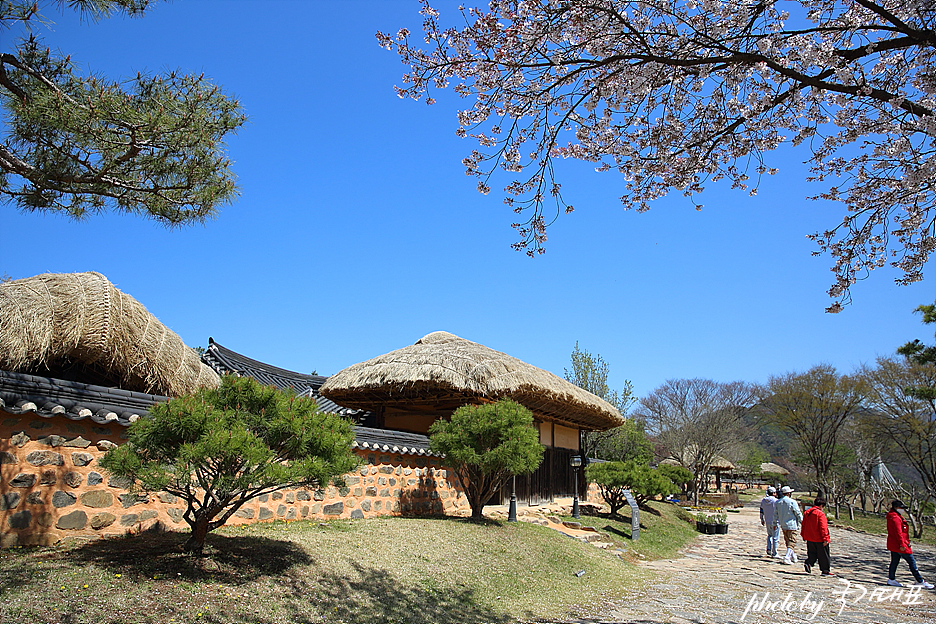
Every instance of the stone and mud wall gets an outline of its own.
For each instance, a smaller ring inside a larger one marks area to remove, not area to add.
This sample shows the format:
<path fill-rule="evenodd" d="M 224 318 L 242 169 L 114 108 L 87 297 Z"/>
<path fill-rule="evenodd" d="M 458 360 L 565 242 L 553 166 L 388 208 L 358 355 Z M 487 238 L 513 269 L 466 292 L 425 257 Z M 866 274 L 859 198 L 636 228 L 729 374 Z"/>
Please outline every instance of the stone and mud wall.
<path fill-rule="evenodd" d="M 37 544 L 50 545 L 69 538 L 90 539 L 154 530 L 188 530 L 183 517 L 185 503 L 170 494 L 130 492 L 128 481 L 113 477 L 96 464 L 108 449 L 125 441 L 126 429 L 119 424 L 99 425 L 88 420 L 74 421 L 64 417 L 42 418 L 34 414 L 16 415 L 0 410 L 0 547 Z M 356 450 L 363 462 L 357 470 L 342 477 L 343 487 L 331 485 L 320 489 L 292 488 L 261 496 L 240 508 L 227 524 L 244 524 L 258 521 L 341 518 L 364 518 L 385 515 L 461 514 L 470 509 L 458 477 L 435 457 Z"/>

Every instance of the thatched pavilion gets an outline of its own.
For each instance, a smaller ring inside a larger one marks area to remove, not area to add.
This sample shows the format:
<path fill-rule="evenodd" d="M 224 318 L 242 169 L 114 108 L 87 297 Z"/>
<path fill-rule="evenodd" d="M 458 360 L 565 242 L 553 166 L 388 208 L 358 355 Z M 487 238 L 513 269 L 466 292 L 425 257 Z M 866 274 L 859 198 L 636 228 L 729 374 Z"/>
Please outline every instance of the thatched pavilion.
<path fill-rule="evenodd" d="M 782 476 L 786 476 L 790 474 L 790 471 L 775 463 L 769 462 L 765 462 L 760 464 L 760 473 L 767 473 L 776 474 Z"/>
<path fill-rule="evenodd" d="M 517 495 L 520 500 L 535 502 L 558 495 L 571 495 L 574 485 L 569 459 L 580 450 L 580 434 L 584 431 L 604 430 L 623 424 L 623 418 L 616 408 L 598 397 L 552 374 L 513 357 L 443 331 L 436 331 L 425 336 L 412 345 L 349 367 L 330 377 L 319 389 L 321 395 L 345 407 L 367 410 L 374 414 L 375 427 L 424 434 L 435 419 L 448 417 L 457 407 L 509 398 L 525 406 L 533 412 L 546 453 L 542 466 L 533 475 L 517 481 Z"/>

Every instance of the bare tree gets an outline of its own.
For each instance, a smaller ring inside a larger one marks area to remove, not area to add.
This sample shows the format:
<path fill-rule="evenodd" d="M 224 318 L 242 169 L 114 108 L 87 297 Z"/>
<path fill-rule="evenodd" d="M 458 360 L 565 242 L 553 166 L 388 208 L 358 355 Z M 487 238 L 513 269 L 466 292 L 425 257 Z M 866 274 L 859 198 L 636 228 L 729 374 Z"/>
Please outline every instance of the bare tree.
<path fill-rule="evenodd" d="M 836 462 L 836 447 L 842 427 L 860 409 L 864 396 L 864 384 L 860 377 L 840 375 L 832 365 L 820 364 L 803 373 L 792 373 L 770 378 L 762 404 L 765 409 L 767 419 L 792 434 L 801 445 L 812 466 L 819 494 L 830 495 L 834 487 L 832 470 Z"/>
<path fill-rule="evenodd" d="M 670 457 L 692 472 L 696 481 L 694 497 L 697 503 L 699 491 L 706 481 L 713 461 L 717 456 L 727 454 L 730 449 L 742 442 L 742 416 L 757 400 L 756 386 L 742 382 L 722 383 L 704 379 L 681 379 L 668 381 L 640 401 L 634 412 L 646 421 L 650 432 L 666 450 Z"/>
<path fill-rule="evenodd" d="M 593 354 L 580 347 L 577 341 L 571 356 L 572 370 L 564 369 L 565 380 L 605 400 L 618 409 L 622 415 L 626 413 L 634 401 L 631 382 L 627 379 L 620 394 L 608 386 L 607 381 L 609 366 L 600 354 Z M 605 431 L 582 431 L 580 435 L 580 452 L 583 458 L 596 457 L 599 446 L 612 443 L 612 439 L 621 433 L 616 428 Z M 587 499 L 588 484 L 585 471 L 587 462 L 583 461 L 577 472 L 580 490 L 584 492 Z"/>
<path fill-rule="evenodd" d="M 865 417 L 865 421 L 881 436 L 892 442 L 900 451 L 901 457 L 910 464 L 919 477 L 926 495 L 923 504 L 928 500 L 936 497 L 936 398 L 932 391 L 936 386 L 936 366 L 931 363 L 921 364 L 915 362 L 910 358 L 879 358 L 875 368 L 867 367 L 863 368 L 863 375 L 869 387 L 868 403 L 871 410 Z"/>

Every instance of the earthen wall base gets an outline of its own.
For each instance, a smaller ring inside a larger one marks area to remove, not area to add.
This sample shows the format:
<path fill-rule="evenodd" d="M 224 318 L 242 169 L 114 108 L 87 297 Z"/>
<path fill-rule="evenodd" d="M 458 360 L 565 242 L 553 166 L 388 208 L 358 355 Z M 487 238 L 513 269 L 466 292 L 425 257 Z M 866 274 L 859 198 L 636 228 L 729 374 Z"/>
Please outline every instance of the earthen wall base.
<path fill-rule="evenodd" d="M 117 423 L 105 427 L 88 421 L 73 421 L 63 417 L 43 418 L 34 414 L 16 415 L 0 410 L 0 547 L 37 544 L 50 545 L 69 538 L 90 539 L 154 530 L 188 530 L 183 501 L 166 492 L 150 493 L 131 492 L 126 481 L 109 475 L 97 462 L 110 447 L 125 441 L 126 429 Z M 356 451 L 363 462 L 357 470 L 343 476 L 340 488 L 333 485 L 318 489 L 290 488 L 259 497 L 241 507 L 229 521 L 230 525 L 277 520 L 363 518 L 385 515 L 456 514 L 470 509 L 458 477 L 435 457 Z"/>

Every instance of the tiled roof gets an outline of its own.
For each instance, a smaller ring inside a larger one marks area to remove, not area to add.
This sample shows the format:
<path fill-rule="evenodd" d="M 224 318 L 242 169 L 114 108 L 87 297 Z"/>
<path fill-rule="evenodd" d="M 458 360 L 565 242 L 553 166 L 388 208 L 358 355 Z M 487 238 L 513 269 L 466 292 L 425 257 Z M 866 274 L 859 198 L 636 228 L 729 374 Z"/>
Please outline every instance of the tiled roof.
<path fill-rule="evenodd" d="M 355 436 L 354 448 L 402 454 L 436 455 L 429 450 L 429 438 L 424 435 L 397 431 L 356 426 L 354 430 Z"/>
<path fill-rule="evenodd" d="M 142 416 L 148 415 L 148 410 L 154 403 L 168 401 L 167 397 L 95 385 L 0 370 L 0 408 L 15 414 L 35 413 L 42 418 L 61 416 L 74 420 L 88 419 L 101 425 L 115 423 L 126 427 Z"/>
<path fill-rule="evenodd" d="M 327 377 L 316 375 L 309 375 L 279 368 L 254 360 L 226 348 L 209 338 L 209 345 L 202 357 L 203 361 L 220 374 L 233 373 L 253 378 L 265 385 L 272 385 L 282 390 L 289 389 L 301 393 L 309 388 L 318 389 L 325 381 Z"/>
<path fill-rule="evenodd" d="M 328 377 L 317 375 L 309 375 L 275 367 L 249 358 L 222 346 L 209 337 L 209 345 L 201 359 L 219 374 L 231 373 L 252 378 L 265 385 L 272 385 L 282 390 L 292 389 L 299 395 L 313 398 L 323 412 L 351 416 L 359 416 L 366 413 L 360 410 L 344 408 L 324 397 L 320 396 L 318 390 Z"/>
<path fill-rule="evenodd" d="M 89 420 L 99 425 L 117 424 L 126 427 L 141 417 L 147 416 L 149 407 L 155 403 L 168 401 L 167 397 L 95 385 L 0 370 L 0 409 L 16 415 L 32 413 L 44 418 L 61 416 L 74 420 Z M 411 455 L 434 455 L 429 449 L 428 436 L 390 430 L 354 426 L 355 440 L 353 448 L 370 451 Z M 330 412 L 337 413 L 344 408 L 332 404 L 335 408 Z M 320 397 L 316 397 L 318 401 L 326 401 Z"/>

